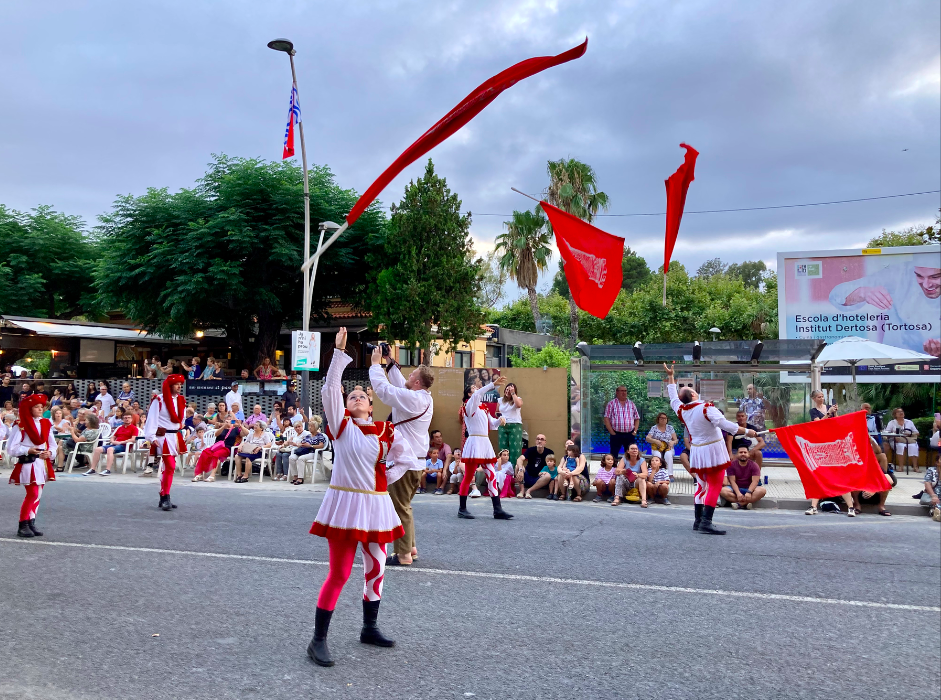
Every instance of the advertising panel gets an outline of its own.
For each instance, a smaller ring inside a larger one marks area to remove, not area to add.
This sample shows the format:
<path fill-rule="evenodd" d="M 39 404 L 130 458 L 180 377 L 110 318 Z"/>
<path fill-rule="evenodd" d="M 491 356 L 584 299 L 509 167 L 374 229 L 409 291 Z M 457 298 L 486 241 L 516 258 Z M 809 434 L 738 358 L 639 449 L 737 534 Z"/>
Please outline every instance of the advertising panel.
<path fill-rule="evenodd" d="M 925 246 L 854 250 L 808 251 L 778 253 L 779 337 L 783 339 L 821 339 L 831 343 L 844 337 L 855 336 L 941 358 L 941 245 Z M 937 382 L 941 371 L 939 360 L 891 366 L 857 366 L 857 377 L 860 382 L 903 381 L 910 382 Z M 849 368 L 825 368 L 823 375 L 837 381 L 834 375 L 850 374 Z"/>
<path fill-rule="evenodd" d="M 321 336 L 320 332 L 292 331 L 292 371 L 319 371 Z"/>

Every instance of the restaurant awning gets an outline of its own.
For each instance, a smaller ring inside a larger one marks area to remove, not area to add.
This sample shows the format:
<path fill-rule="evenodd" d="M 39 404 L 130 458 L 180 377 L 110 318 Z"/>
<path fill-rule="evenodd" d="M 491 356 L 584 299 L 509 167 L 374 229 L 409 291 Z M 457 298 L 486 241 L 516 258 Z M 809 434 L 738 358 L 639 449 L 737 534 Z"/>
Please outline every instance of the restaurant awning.
<path fill-rule="evenodd" d="M 17 328 L 43 336 L 111 340 L 121 342 L 163 342 L 175 345 L 189 345 L 198 344 L 196 340 L 186 338 L 172 339 L 150 334 L 145 330 L 131 327 L 103 324 L 9 316 L 3 315 L 4 326 Z"/>

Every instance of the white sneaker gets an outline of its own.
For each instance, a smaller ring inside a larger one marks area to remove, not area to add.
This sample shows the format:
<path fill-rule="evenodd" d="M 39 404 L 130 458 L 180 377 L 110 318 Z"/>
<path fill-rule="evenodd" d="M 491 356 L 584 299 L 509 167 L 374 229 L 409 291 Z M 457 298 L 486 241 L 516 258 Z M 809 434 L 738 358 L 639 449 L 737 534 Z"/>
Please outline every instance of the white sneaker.
<path fill-rule="evenodd" d="M 854 517 L 856 516 L 856 512 L 855 508 L 850 507 L 847 513 L 848 517 Z"/>
<path fill-rule="evenodd" d="M 746 504 L 745 508 L 748 510 L 753 510 L 754 508 L 754 503 L 750 502 Z"/>
<path fill-rule="evenodd" d="M 481 492 L 475 487 L 470 493 L 470 497 L 473 498 L 477 498 L 481 497 Z"/>
<path fill-rule="evenodd" d="M 111 475 L 111 471 L 107 469 L 106 469 L 101 472 L 100 473 L 101 476 L 107 476 Z"/>
<path fill-rule="evenodd" d="M 737 502 L 733 502 L 732 504 L 731 502 L 731 507 L 733 510 L 737 510 L 740 508 L 740 504 Z"/>
<path fill-rule="evenodd" d="M 806 510 L 804 514 L 807 515 L 816 515 L 818 511 L 816 507 L 811 506 L 811 507 Z"/>
<path fill-rule="evenodd" d="M 197 474 L 192 480 L 192 482 L 199 482 L 203 481 L 203 475 L 201 474 Z"/>
<path fill-rule="evenodd" d="M 95 469 L 91 468 L 83 474 L 83 476 L 87 476 L 96 474 L 97 473 Z"/>

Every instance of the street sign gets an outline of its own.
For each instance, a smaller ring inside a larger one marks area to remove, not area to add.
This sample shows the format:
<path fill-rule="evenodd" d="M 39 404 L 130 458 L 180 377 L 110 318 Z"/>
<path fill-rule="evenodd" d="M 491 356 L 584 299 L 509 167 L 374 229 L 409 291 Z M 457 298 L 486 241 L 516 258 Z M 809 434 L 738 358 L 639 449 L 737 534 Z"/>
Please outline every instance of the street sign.
<path fill-rule="evenodd" d="M 317 332 L 297 331 L 292 331 L 292 370 L 297 371 L 319 371 L 320 359 L 320 353 L 321 333 Z"/>

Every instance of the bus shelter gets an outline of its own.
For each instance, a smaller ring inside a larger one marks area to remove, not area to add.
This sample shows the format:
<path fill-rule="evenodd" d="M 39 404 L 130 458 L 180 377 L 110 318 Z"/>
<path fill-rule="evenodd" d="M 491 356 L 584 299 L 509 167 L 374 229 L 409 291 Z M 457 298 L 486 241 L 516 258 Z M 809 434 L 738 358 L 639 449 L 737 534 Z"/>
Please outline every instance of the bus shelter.
<path fill-rule="evenodd" d="M 637 441 L 643 454 L 650 454 L 645 437 L 661 411 L 666 413 L 679 438 L 676 454 L 682 452 L 684 428 L 670 407 L 662 363 L 673 364 L 678 385 L 692 386 L 702 398 L 713 403 L 733 422 L 740 407 L 746 409 L 751 423 L 762 429 L 779 427 L 809 420 L 811 386 L 819 385 L 819 377 L 813 370 L 814 360 L 825 344 L 822 340 L 767 340 L 763 341 L 722 341 L 685 343 L 618 345 L 578 345 L 578 368 L 573 366 L 572 395 L 572 439 L 584 453 L 598 456 L 609 451 L 609 434 L 604 423 L 605 408 L 619 386 L 625 386 L 640 415 Z M 786 455 L 772 432 L 764 437 L 767 444 L 762 453 L 766 459 L 786 459 Z"/>

